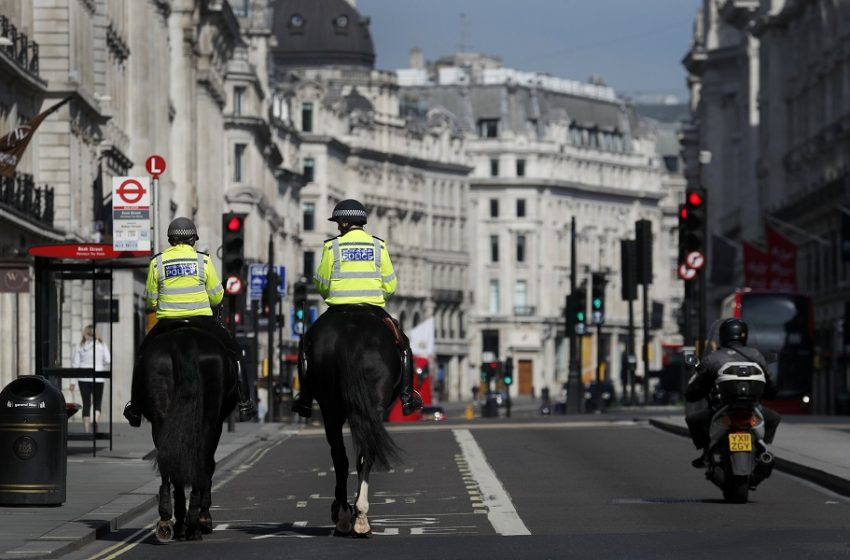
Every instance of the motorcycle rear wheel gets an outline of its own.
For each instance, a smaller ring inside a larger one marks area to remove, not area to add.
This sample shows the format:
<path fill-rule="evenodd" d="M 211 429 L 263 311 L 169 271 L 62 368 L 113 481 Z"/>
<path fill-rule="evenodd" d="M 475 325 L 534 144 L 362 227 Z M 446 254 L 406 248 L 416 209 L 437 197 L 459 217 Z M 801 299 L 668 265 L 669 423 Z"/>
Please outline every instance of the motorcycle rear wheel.
<path fill-rule="evenodd" d="M 727 502 L 741 504 L 747 503 L 750 483 L 749 480 L 749 476 L 731 476 L 729 478 L 724 486 L 723 491 L 724 498 Z"/>

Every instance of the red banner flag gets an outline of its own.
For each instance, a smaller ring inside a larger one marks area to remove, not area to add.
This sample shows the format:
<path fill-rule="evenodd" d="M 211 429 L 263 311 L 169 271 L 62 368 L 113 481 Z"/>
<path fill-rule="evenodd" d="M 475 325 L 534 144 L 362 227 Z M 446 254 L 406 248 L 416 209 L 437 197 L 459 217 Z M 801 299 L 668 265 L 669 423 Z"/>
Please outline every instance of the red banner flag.
<path fill-rule="evenodd" d="M 797 290 L 796 266 L 797 254 L 797 246 L 771 226 L 767 225 L 766 230 L 770 267 L 768 276 L 769 280 L 768 287 L 772 289 L 789 290 Z"/>
<path fill-rule="evenodd" d="M 744 282 L 745 286 L 752 288 L 767 288 L 770 261 L 768 254 L 757 247 L 747 242 L 743 242 L 743 256 Z"/>
<path fill-rule="evenodd" d="M 68 97 L 35 116 L 19 126 L 11 132 L 0 138 L 0 176 L 10 177 L 14 175 L 15 169 L 36 130 L 45 118 L 71 99 L 71 97 Z"/>

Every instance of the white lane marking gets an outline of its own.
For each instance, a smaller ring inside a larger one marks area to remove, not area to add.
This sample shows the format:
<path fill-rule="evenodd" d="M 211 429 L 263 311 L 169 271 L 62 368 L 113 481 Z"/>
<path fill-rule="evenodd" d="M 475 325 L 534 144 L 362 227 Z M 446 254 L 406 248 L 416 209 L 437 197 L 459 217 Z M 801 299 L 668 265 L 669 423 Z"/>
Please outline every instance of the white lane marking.
<path fill-rule="evenodd" d="M 307 507 L 308 502 L 306 501 L 298 501 L 296 505 L 297 508 L 302 508 Z"/>
<path fill-rule="evenodd" d="M 488 508 L 488 519 L 497 533 L 501 535 L 527 535 L 531 534 L 517 513 L 506 490 L 487 461 L 483 452 L 468 429 L 454 429 L 453 433 L 470 468 L 472 476 L 478 484 L 485 504 Z"/>

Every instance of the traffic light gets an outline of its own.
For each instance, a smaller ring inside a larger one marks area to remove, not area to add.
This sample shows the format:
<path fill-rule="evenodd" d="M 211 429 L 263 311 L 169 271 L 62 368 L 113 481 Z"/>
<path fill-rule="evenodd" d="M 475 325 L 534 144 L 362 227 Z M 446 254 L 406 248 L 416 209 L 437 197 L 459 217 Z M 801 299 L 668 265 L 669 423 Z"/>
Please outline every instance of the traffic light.
<path fill-rule="evenodd" d="M 707 197 L 705 189 L 699 188 L 687 190 L 684 205 L 680 207 L 679 221 L 680 229 L 680 262 L 684 262 L 686 256 L 695 251 L 705 254 L 706 210 Z"/>
<path fill-rule="evenodd" d="M 599 272 L 592 273 L 592 297 L 591 301 L 592 315 L 592 320 L 594 324 L 600 325 L 604 323 L 605 288 L 606 282 L 607 282 L 604 274 Z"/>
<path fill-rule="evenodd" d="M 575 323 L 574 298 L 573 294 L 568 294 L 566 297 L 564 312 L 565 322 L 565 336 L 570 337 L 575 331 Z"/>
<path fill-rule="evenodd" d="M 224 278 L 230 275 L 235 275 L 243 279 L 242 272 L 244 265 L 244 248 L 245 244 L 244 237 L 245 229 L 244 225 L 246 214 L 242 213 L 233 213 L 229 212 L 222 215 L 222 273 Z"/>
<path fill-rule="evenodd" d="M 511 356 L 505 359 L 503 366 L 503 381 L 504 385 L 508 386 L 512 385 L 513 381 L 513 362 Z"/>
<path fill-rule="evenodd" d="M 293 334 L 299 335 L 303 335 L 309 326 L 307 316 L 307 309 L 308 303 L 307 299 L 308 291 L 308 283 L 303 281 L 299 281 L 294 284 L 293 293 L 293 308 L 294 306 L 292 326 Z"/>
<path fill-rule="evenodd" d="M 267 318 L 275 315 L 275 310 L 278 300 L 278 287 L 280 283 L 280 277 L 275 271 L 271 271 L 267 276 L 267 281 L 261 296 L 261 308 L 262 316 Z"/>
<path fill-rule="evenodd" d="M 574 325 L 575 333 L 579 335 L 584 335 L 586 331 L 586 327 L 587 293 L 586 286 L 581 286 L 576 289 L 574 300 L 574 306 L 573 310 L 574 316 Z"/>

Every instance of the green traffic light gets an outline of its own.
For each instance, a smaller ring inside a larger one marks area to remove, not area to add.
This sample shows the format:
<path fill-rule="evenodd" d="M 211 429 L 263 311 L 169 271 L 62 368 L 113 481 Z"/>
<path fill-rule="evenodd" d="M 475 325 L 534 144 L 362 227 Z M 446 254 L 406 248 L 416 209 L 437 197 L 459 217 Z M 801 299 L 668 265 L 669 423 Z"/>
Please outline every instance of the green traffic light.
<path fill-rule="evenodd" d="M 304 310 L 302 309 L 297 309 L 295 312 L 295 316 L 298 321 L 303 320 L 304 316 Z"/>
<path fill-rule="evenodd" d="M 601 309 L 602 305 L 602 300 L 599 298 L 594 298 L 592 303 L 595 310 L 596 309 Z"/>
<path fill-rule="evenodd" d="M 577 315 L 577 320 L 580 322 L 584 322 L 585 318 L 585 313 L 583 312 L 578 312 Z"/>

